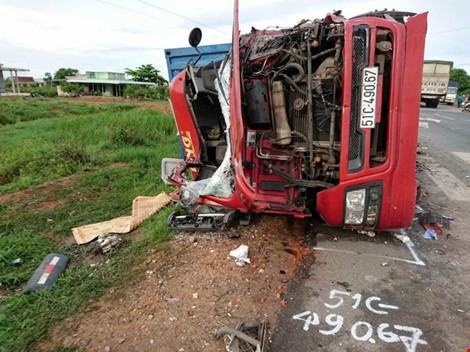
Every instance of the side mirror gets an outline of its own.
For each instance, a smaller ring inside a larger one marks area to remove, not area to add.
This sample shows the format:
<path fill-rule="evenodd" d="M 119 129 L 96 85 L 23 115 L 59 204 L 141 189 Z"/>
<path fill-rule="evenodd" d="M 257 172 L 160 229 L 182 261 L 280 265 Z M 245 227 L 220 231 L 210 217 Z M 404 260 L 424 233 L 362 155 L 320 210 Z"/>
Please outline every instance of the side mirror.
<path fill-rule="evenodd" d="M 191 31 L 188 38 L 190 46 L 191 46 L 195 48 L 200 44 L 202 37 L 202 32 L 200 28 L 196 27 L 191 30 Z"/>

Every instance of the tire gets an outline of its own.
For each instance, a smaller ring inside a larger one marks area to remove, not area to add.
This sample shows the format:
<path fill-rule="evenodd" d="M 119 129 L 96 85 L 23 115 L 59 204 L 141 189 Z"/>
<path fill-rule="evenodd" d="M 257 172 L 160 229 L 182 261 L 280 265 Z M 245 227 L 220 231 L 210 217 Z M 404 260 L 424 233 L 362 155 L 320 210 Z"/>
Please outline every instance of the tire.
<path fill-rule="evenodd" d="M 429 107 L 433 108 L 437 108 L 439 104 L 439 101 L 430 101 L 429 103 Z"/>

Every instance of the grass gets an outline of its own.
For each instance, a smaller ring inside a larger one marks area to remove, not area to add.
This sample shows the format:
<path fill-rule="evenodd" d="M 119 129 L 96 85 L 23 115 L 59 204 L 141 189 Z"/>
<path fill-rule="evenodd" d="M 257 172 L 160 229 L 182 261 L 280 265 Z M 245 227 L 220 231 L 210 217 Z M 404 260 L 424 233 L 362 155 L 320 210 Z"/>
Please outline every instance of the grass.
<path fill-rule="evenodd" d="M 24 97 L 22 98 L 4 98 L 0 99 L 0 125 L 14 124 L 18 122 L 30 121 L 39 119 L 68 117 L 72 115 L 77 115 L 90 114 L 100 112 L 110 112 L 125 111 L 136 108 L 134 104 L 120 103 L 98 104 L 75 103 L 57 100 L 57 99 Z"/>
<path fill-rule="evenodd" d="M 29 197 L 19 202 L 0 204 L 0 283 L 8 295 L 0 300 L 0 351 L 31 351 L 40 339 L 44 338 L 54 324 L 84 307 L 86 303 L 102 294 L 109 287 L 122 286 L 122 282 L 130 282 L 135 275 L 129 268 L 143 257 L 149 249 L 168 239 L 170 234 L 166 225 L 167 209 L 145 223 L 140 229 L 140 240 L 125 240 L 122 246 L 111 252 L 106 263 L 92 267 L 85 264 L 84 259 L 88 255 L 86 246 L 67 245 L 72 227 L 108 219 L 130 213 L 132 199 L 138 195 L 152 195 L 168 189 L 159 181 L 161 157 L 179 155 L 172 118 L 152 110 L 132 109 L 117 111 L 110 104 L 107 111 L 103 109 L 66 114 L 49 118 L 40 118 L 0 127 L 0 181 L 0 194 L 30 188 L 38 191 L 28 193 Z M 51 289 L 31 294 L 22 294 L 22 289 L 36 267 L 50 251 L 62 252 L 71 258 L 70 266 Z M 46 181 L 51 181 L 64 176 L 72 176 L 74 182 L 64 187 L 50 187 L 46 191 L 34 187 Z M 60 200 L 60 206 L 50 209 L 41 207 L 42 201 L 50 199 Z M 29 109 L 20 99 L 14 113 L 22 116 L 21 107 Z M 22 258 L 23 265 L 15 267 L 9 263 L 16 258 Z M 41 99 L 40 104 L 48 103 L 54 105 L 62 102 Z M 14 104 L 16 99 L 7 103 Z"/>
<path fill-rule="evenodd" d="M 80 115 L 72 114 L 65 118 L 40 119 L 28 122 L 22 122 L 0 128 L 0 193 L 9 192 L 41 183 L 47 180 L 70 175 L 82 169 L 98 167 L 113 161 L 153 163 L 159 160 L 155 148 L 163 152 L 169 152 L 176 142 L 173 120 L 165 115 L 151 110 L 134 109 L 116 112 L 113 105 L 108 106 L 109 111 L 100 111 L 104 108 L 101 104 L 97 112 L 86 112 Z M 169 140 L 175 141 L 169 148 L 168 144 Z M 26 107 L 20 99 L 20 106 Z M 72 106 L 81 104 L 67 103 Z M 6 105 L 15 103 L 10 101 Z M 154 153 L 153 157 L 148 153 Z"/>

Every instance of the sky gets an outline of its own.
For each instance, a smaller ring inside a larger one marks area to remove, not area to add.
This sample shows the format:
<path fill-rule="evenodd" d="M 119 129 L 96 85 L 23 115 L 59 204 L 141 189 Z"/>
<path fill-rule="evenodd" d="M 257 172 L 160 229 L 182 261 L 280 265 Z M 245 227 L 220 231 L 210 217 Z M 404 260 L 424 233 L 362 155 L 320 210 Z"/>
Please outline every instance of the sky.
<path fill-rule="evenodd" d="M 31 69 L 29 75 L 42 79 L 45 72 L 54 72 L 61 67 L 77 68 L 81 71 L 107 71 L 122 72 L 127 68 L 134 68 L 142 64 L 152 64 L 168 77 L 163 49 L 187 46 L 188 31 L 197 26 L 203 30 L 202 45 L 231 42 L 233 2 L 226 0 L 213 1 L 203 0 L 194 1 L 172 0 L 82 0 L 78 1 L 62 0 L 0 0 L 0 62 L 7 66 L 14 66 Z M 470 74 L 470 47 L 469 43 L 470 29 L 469 0 L 429 0 L 425 1 L 411 0 L 362 1 L 352 0 L 319 1 L 309 0 L 288 1 L 283 0 L 240 0 L 240 26 L 242 33 L 249 31 L 251 27 L 264 28 L 271 26 L 290 27 L 305 18 L 323 18 L 327 12 L 341 9 L 346 18 L 377 9 L 394 9 L 415 12 L 429 12 L 425 59 L 453 60 L 455 67 L 465 68 Z"/>

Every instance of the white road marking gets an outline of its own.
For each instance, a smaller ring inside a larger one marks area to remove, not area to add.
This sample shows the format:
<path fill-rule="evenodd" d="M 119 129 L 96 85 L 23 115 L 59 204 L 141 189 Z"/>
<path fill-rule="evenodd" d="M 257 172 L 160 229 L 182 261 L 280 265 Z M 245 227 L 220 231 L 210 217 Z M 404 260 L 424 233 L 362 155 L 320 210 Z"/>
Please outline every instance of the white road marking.
<path fill-rule="evenodd" d="M 410 240 L 405 243 L 406 246 L 409 250 L 414 259 L 414 264 L 420 266 L 426 266 L 426 265 L 418 256 L 415 250 L 414 249 L 414 243 Z"/>
<path fill-rule="evenodd" d="M 428 121 L 438 123 L 442 122 L 441 121 L 441 120 L 433 118 L 427 117 L 420 117 L 420 121 Z"/>
<path fill-rule="evenodd" d="M 453 154 L 461 159 L 467 163 L 470 164 L 470 153 L 466 152 L 452 152 L 452 154 Z"/>
<path fill-rule="evenodd" d="M 377 328 L 376 333 L 379 340 L 376 340 L 374 336 L 375 326 L 366 321 L 356 321 L 350 328 L 350 336 L 357 341 L 366 342 L 373 344 L 378 342 L 391 343 L 397 343 L 402 342 L 407 352 L 415 352 L 419 344 L 427 345 L 428 343 L 420 337 L 424 334 L 419 328 L 387 323 L 381 323 Z M 303 330 L 308 333 L 312 327 L 315 333 L 315 327 L 326 324 L 321 324 L 322 317 L 318 313 L 308 310 L 292 316 L 292 320 L 297 320 L 303 322 Z M 345 320 L 343 316 L 335 312 L 329 314 L 324 317 L 324 322 L 332 328 L 328 330 L 318 329 L 318 332 L 322 335 L 334 337 L 344 326 Z M 325 303 L 324 305 L 333 309 L 341 307 L 345 300 L 338 294 L 350 296 L 350 293 L 333 289 L 330 292 L 328 300 L 337 301 L 334 305 Z M 375 296 L 371 296 L 366 299 L 365 305 L 370 312 L 380 315 L 387 314 L 389 312 L 377 310 L 370 305 L 374 301 L 382 301 L 380 297 Z M 357 302 L 351 307 L 355 309 L 359 306 L 362 295 L 356 292 L 351 298 L 358 297 Z M 399 309 L 399 307 L 380 303 L 377 305 L 391 309 Z M 403 336 L 393 332 L 393 329 L 400 332 L 407 332 Z M 349 309 L 348 304 L 341 309 Z M 350 323 L 347 319 L 346 326 Z"/>
<path fill-rule="evenodd" d="M 435 113 L 435 116 L 446 119 L 452 121 L 456 120 L 455 119 L 451 117 L 446 116 L 438 113 Z"/>
<path fill-rule="evenodd" d="M 336 249 L 334 248 L 320 247 L 316 246 L 318 247 L 313 247 L 314 250 L 329 252 L 335 253 L 355 255 L 362 256 L 372 257 L 376 258 L 385 259 L 403 262 L 419 266 L 425 266 L 425 263 L 420 259 L 416 256 L 416 258 L 413 256 L 415 260 L 412 260 L 396 257 L 379 255 L 373 254 L 356 252 L 356 251 Z M 416 254 L 414 251 L 412 252 L 413 255 L 413 252 Z"/>
<path fill-rule="evenodd" d="M 427 128 L 428 130 L 429 126 L 429 123 L 427 122 L 423 122 L 419 121 L 419 127 L 422 128 Z"/>
<path fill-rule="evenodd" d="M 449 199 L 459 201 L 463 201 L 470 202 L 470 189 L 461 181 L 448 170 L 442 167 L 435 163 L 428 163 L 429 170 L 427 172 L 428 175 L 432 180 L 446 195 Z"/>

